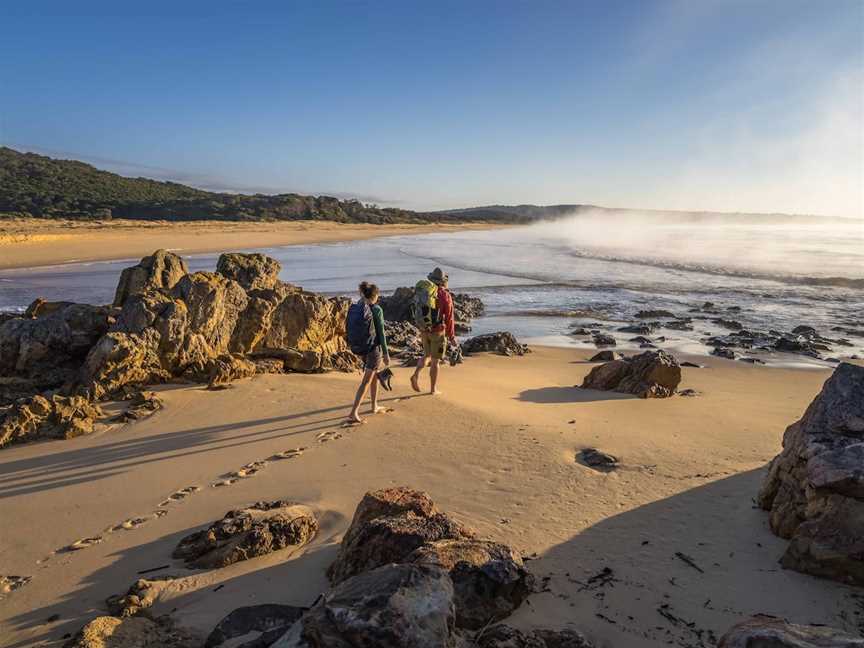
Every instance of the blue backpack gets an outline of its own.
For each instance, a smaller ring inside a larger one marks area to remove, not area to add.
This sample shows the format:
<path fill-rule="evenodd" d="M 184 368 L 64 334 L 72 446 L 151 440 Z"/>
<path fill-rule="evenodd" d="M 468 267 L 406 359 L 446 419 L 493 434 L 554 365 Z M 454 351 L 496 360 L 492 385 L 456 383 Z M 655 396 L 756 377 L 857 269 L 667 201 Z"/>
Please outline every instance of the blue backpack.
<path fill-rule="evenodd" d="M 361 299 L 351 305 L 348 312 L 346 324 L 347 341 L 352 352 L 358 355 L 365 355 L 372 351 L 378 341 L 375 329 L 371 307 L 365 300 Z"/>

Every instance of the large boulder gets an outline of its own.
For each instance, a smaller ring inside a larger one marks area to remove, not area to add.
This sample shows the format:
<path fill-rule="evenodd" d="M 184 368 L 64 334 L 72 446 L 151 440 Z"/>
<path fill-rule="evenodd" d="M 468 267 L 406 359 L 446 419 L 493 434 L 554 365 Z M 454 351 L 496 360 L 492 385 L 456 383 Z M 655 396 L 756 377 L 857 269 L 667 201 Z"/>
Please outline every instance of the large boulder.
<path fill-rule="evenodd" d="M 457 648 L 465 645 L 456 632 L 452 583 L 445 570 L 432 566 L 400 564 L 383 566 L 348 579 L 321 598 L 283 637 L 273 644 L 273 648 L 357 648 L 363 647 L 390 648 Z"/>
<path fill-rule="evenodd" d="M 239 648 L 269 646 L 281 637 L 295 622 L 299 620 L 307 608 L 277 604 L 262 604 L 237 608 L 222 619 L 208 636 L 203 648 L 215 648 L 230 640 L 254 633 L 259 633 L 257 637 L 248 642 L 244 642 Z"/>
<path fill-rule="evenodd" d="M 173 296 L 182 301 L 188 310 L 188 327 L 207 342 L 214 356 L 229 350 L 229 344 L 239 319 L 248 303 L 248 296 L 239 283 L 216 273 L 204 272 L 196 272 L 181 279 L 172 291 Z"/>
<path fill-rule="evenodd" d="M 115 293 L 114 306 L 123 306 L 131 296 L 142 293 L 151 288 L 171 290 L 180 279 L 188 273 L 188 269 L 184 260 L 177 255 L 165 250 L 158 250 L 151 255 L 142 258 L 138 265 L 126 268 L 122 272 Z"/>
<path fill-rule="evenodd" d="M 864 368 L 843 362 L 836 369 L 800 419 L 787 428 L 784 435 L 782 452 L 773 459 L 758 496 L 759 505 L 770 512 L 769 522 L 774 534 L 791 540 L 781 562 L 784 567 L 845 582 L 864 585 Z"/>
<path fill-rule="evenodd" d="M 529 352 L 528 346 L 519 342 L 512 333 L 504 331 L 475 336 L 462 343 L 462 349 L 465 354 L 469 354 L 481 352 L 492 352 L 507 356 L 521 356 Z"/>
<path fill-rule="evenodd" d="M 289 292 L 278 304 L 273 311 L 269 322 L 265 322 L 265 333 L 250 351 L 263 352 L 268 349 L 294 349 L 302 352 L 313 351 L 324 357 L 347 350 L 346 333 L 345 326 L 350 300 L 339 298 L 327 298 L 317 294 L 304 291 Z"/>
<path fill-rule="evenodd" d="M 759 615 L 733 626 L 719 641 L 718 648 L 864 648 L 864 638 L 846 633 L 826 626 L 802 625 L 792 624 L 780 619 L 764 615 Z"/>
<path fill-rule="evenodd" d="M 517 609 L 533 590 L 534 578 L 525 568 L 521 557 L 508 546 L 490 541 L 476 539 L 439 540 L 425 544 L 413 552 L 407 560 L 412 563 L 435 565 L 446 569 L 453 581 L 457 623 L 458 627 L 476 630 L 486 627 L 489 623 L 501 620 Z"/>
<path fill-rule="evenodd" d="M 82 396 L 63 396 L 55 394 L 49 397 L 37 395 L 26 401 L 14 404 L 0 421 L 0 447 L 13 443 L 29 441 L 46 438 L 67 439 L 92 433 L 97 419 L 103 416 L 101 409 Z"/>
<path fill-rule="evenodd" d="M 259 253 L 246 254 L 242 253 L 224 253 L 218 259 L 216 272 L 239 283 L 247 291 L 258 289 L 273 289 L 278 283 L 278 276 L 281 271 L 281 265 L 277 260 Z"/>
<path fill-rule="evenodd" d="M 104 399 L 118 392 L 125 387 L 160 382 L 171 378 L 171 373 L 163 368 L 158 352 L 159 334 L 153 329 L 147 329 L 141 335 L 115 332 L 109 333 L 102 337 L 87 356 L 80 373 L 80 381 L 85 391 L 94 399 Z"/>
<path fill-rule="evenodd" d="M 258 502 L 243 509 L 230 511 L 221 519 L 215 522 L 207 528 L 184 537 L 173 553 L 174 558 L 183 559 L 189 566 L 199 568 L 218 568 L 290 547 L 298 548 L 309 542 L 317 533 L 318 523 L 311 509 L 305 506 L 281 500 L 267 502 Z"/>
<path fill-rule="evenodd" d="M 407 322 L 413 322 L 412 305 L 414 297 L 414 289 L 410 287 L 399 287 L 394 290 L 392 295 L 380 297 L 379 302 L 383 312 L 385 320 L 396 322 L 406 321 Z"/>
<path fill-rule="evenodd" d="M 614 360 L 593 368 L 582 382 L 581 387 L 587 389 L 593 389 L 633 394 L 643 398 L 660 398 L 672 396 L 681 380 L 681 369 L 676 359 L 666 351 L 658 350 L 643 353 L 626 359 Z"/>
<path fill-rule="evenodd" d="M 102 616 L 94 619 L 83 627 L 74 637 L 64 644 L 64 648 L 199 648 L 202 640 L 194 634 L 175 627 L 167 617 L 155 621 L 142 616 L 123 618 L 108 616 Z"/>

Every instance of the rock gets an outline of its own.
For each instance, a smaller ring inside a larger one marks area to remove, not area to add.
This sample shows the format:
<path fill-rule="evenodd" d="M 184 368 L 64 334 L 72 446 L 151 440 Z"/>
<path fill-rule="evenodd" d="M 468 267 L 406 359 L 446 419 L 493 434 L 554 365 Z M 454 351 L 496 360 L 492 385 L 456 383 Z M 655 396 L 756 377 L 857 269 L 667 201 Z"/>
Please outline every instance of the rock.
<path fill-rule="evenodd" d="M 592 338 L 593 343 L 598 347 L 607 346 L 615 346 L 617 345 L 616 341 L 614 337 L 610 335 L 601 333 L 595 333 Z"/>
<path fill-rule="evenodd" d="M 106 606 L 113 617 L 126 618 L 143 614 L 149 617 L 148 609 L 155 603 L 167 584 L 174 580 L 174 576 L 164 576 L 157 579 L 139 579 L 127 590 L 126 594 L 111 596 L 106 601 Z"/>
<path fill-rule="evenodd" d="M 67 304 L 62 307 L 35 318 L 19 318 L 11 319 L 0 325 L 0 376 L 30 379 L 38 391 L 58 387 L 75 377 L 78 369 L 91 348 L 109 328 L 113 312 L 110 308 L 76 304 Z"/>
<path fill-rule="evenodd" d="M 199 365 L 193 366 L 187 369 L 185 376 L 197 382 L 207 382 L 209 390 L 223 388 L 236 380 L 252 377 L 258 373 L 258 367 L 255 362 L 239 354 L 224 353 Z"/>
<path fill-rule="evenodd" d="M 247 294 L 238 283 L 219 274 L 207 272 L 197 272 L 182 277 L 172 291 L 172 295 L 183 302 L 188 312 L 188 328 L 196 334 L 201 336 L 208 346 L 212 355 L 217 355 L 228 351 L 230 342 L 236 326 L 249 301 Z"/>
<path fill-rule="evenodd" d="M 262 635 L 254 642 L 263 646 L 269 646 L 283 635 L 295 622 L 299 620 L 307 608 L 275 604 L 263 604 L 237 608 L 220 621 L 207 638 L 203 648 L 215 648 L 232 639 L 254 632 L 258 632 Z"/>
<path fill-rule="evenodd" d="M 842 631 L 825 626 L 791 624 L 781 619 L 763 615 L 759 615 L 736 625 L 721 637 L 717 648 L 864 648 L 864 638 L 853 636 Z"/>
<path fill-rule="evenodd" d="M 766 364 L 763 360 L 753 357 L 740 357 L 737 359 L 741 362 L 752 364 Z"/>
<path fill-rule="evenodd" d="M 158 353 L 159 334 L 154 329 L 148 329 L 142 335 L 122 333 L 109 333 L 103 336 L 91 350 L 82 366 L 80 380 L 86 392 L 93 398 L 99 400 L 121 391 L 124 387 L 161 382 L 171 378 L 172 374 L 163 368 Z"/>
<path fill-rule="evenodd" d="M 615 360 L 593 368 L 585 378 L 581 387 L 587 389 L 609 390 L 636 395 L 643 398 L 661 398 L 673 395 L 681 379 L 681 369 L 673 355 L 661 350 L 648 351 L 624 360 Z"/>
<path fill-rule="evenodd" d="M 864 368 L 843 362 L 834 371 L 801 419 L 787 428 L 784 434 L 782 452 L 772 460 L 769 470 L 758 496 L 759 505 L 770 512 L 769 521 L 774 534 L 791 540 L 781 562 L 784 567 L 844 582 L 864 585 L 864 453 Z"/>
<path fill-rule="evenodd" d="M 66 301 L 50 302 L 42 298 L 36 298 L 28 307 L 25 311 L 23 316 L 26 318 L 34 318 L 45 317 L 74 304 Z"/>
<path fill-rule="evenodd" d="M 508 332 L 497 332 L 476 336 L 471 338 L 462 343 L 462 349 L 465 354 L 470 354 L 480 352 L 493 352 L 507 356 L 521 356 L 529 352 L 527 345 L 519 343 L 512 333 Z"/>
<path fill-rule="evenodd" d="M 423 348 L 419 329 L 411 323 L 406 321 L 393 321 L 385 320 L 385 333 L 387 337 L 388 345 L 392 357 L 397 357 L 406 365 L 415 364 L 423 355 Z"/>
<path fill-rule="evenodd" d="M 792 333 L 796 335 L 801 335 L 807 337 L 812 337 L 819 336 L 815 328 L 811 326 L 804 325 L 800 325 L 793 328 Z"/>
<path fill-rule="evenodd" d="M 417 549 L 406 560 L 416 564 L 436 565 L 447 570 L 453 582 L 456 613 L 456 625 L 461 628 L 478 630 L 511 614 L 533 592 L 534 582 L 533 576 L 526 571 L 521 557 L 508 546 L 490 541 L 474 539 L 460 539 L 431 542 Z"/>
<path fill-rule="evenodd" d="M 594 648 L 594 645 L 581 634 L 572 630 L 564 630 L 556 631 L 540 629 L 524 632 L 503 624 L 499 624 L 480 632 L 474 640 L 474 644 L 479 648 Z"/>
<path fill-rule="evenodd" d="M 454 315 L 454 319 L 458 322 L 469 322 L 474 319 L 482 316 L 485 312 L 485 305 L 481 299 L 464 293 L 453 293 Z"/>
<path fill-rule="evenodd" d="M 277 358 L 261 357 L 263 358 L 252 358 L 252 362 L 255 364 L 256 373 L 261 374 L 276 374 L 285 373 L 285 364 L 284 360 Z"/>
<path fill-rule="evenodd" d="M 165 250 L 158 250 L 151 255 L 142 258 L 138 265 L 127 268 L 123 270 L 115 293 L 114 306 L 123 306 L 130 297 L 144 292 L 148 289 L 153 288 L 171 290 L 182 277 L 188 274 L 188 269 L 185 262 L 181 257 Z"/>
<path fill-rule="evenodd" d="M 652 323 L 639 323 L 637 324 L 629 325 L 616 329 L 620 332 L 643 335 L 650 335 L 657 327 Z"/>
<path fill-rule="evenodd" d="M 694 331 L 693 327 L 689 320 L 686 321 L 682 320 L 674 320 L 676 321 L 664 322 L 663 327 L 674 330 L 683 331 Z"/>
<path fill-rule="evenodd" d="M 641 310 L 636 313 L 635 317 L 639 319 L 664 319 L 668 318 L 671 319 L 676 317 L 675 314 L 667 310 L 659 309 L 649 310 Z"/>
<path fill-rule="evenodd" d="M 617 468 L 619 460 L 614 456 L 600 451 L 594 448 L 584 448 L 577 453 L 577 458 L 584 464 L 590 467 L 602 470 L 607 471 Z"/>
<path fill-rule="evenodd" d="M 125 411 L 116 418 L 119 420 L 127 422 L 140 420 L 151 416 L 163 407 L 163 402 L 155 392 L 138 390 L 131 393 L 128 399 L 129 405 Z"/>
<path fill-rule="evenodd" d="M 259 289 L 266 290 L 275 288 L 279 280 L 278 276 L 281 271 L 281 265 L 277 260 L 259 253 L 246 254 L 242 253 L 224 253 L 218 258 L 216 272 L 227 278 L 237 282 L 246 291 Z"/>
<path fill-rule="evenodd" d="M 711 352 L 711 354 L 726 359 L 733 360 L 736 358 L 736 354 L 732 349 L 723 347 L 715 347 Z"/>
<path fill-rule="evenodd" d="M 65 648 L 199 648 L 202 640 L 193 634 L 174 627 L 168 618 L 155 621 L 141 616 L 124 619 L 111 616 L 101 616 L 91 621 L 73 638 L 64 645 Z"/>
<path fill-rule="evenodd" d="M 391 295 L 380 297 L 379 304 L 382 308 L 385 320 L 393 322 L 414 322 L 412 307 L 414 296 L 414 289 L 409 287 L 399 287 Z M 451 293 L 453 300 L 455 321 L 465 327 L 475 318 L 482 316 L 485 311 L 485 306 L 481 299 L 462 293 Z"/>
<path fill-rule="evenodd" d="M 589 360 L 589 362 L 608 362 L 619 359 L 623 359 L 623 354 L 609 350 L 603 350 L 592 356 Z"/>
<path fill-rule="evenodd" d="M 379 648 L 456 648 L 465 645 L 456 633 L 452 581 L 445 570 L 433 566 L 406 564 L 387 565 L 362 573 L 343 582 L 327 594 L 302 617 L 283 637 L 273 644 L 273 648 L 351 648 L 363 646 Z"/>
<path fill-rule="evenodd" d="M 100 408 L 82 396 L 61 396 L 56 394 L 49 397 L 38 395 L 28 400 L 12 406 L 0 423 L 0 448 L 8 444 L 47 438 L 69 439 L 94 432 L 95 420 L 104 416 Z"/>
<path fill-rule="evenodd" d="M 461 539 L 473 537 L 473 533 L 443 513 L 438 512 L 428 516 L 415 514 L 412 510 L 397 515 L 376 517 L 364 523 L 358 529 L 351 528 L 345 538 L 351 538 L 347 544 L 343 542 L 336 560 L 327 571 L 332 583 L 336 584 L 352 576 L 389 563 L 405 562 L 411 553 L 426 543 L 448 539 Z"/>
<path fill-rule="evenodd" d="M 700 394 L 697 390 L 690 388 L 678 391 L 678 396 L 689 397 L 695 397 Z"/>
<path fill-rule="evenodd" d="M 735 320 L 730 320 L 722 318 L 718 318 L 710 320 L 719 326 L 730 330 L 739 331 L 743 329 L 743 325 L 739 322 Z"/>
<path fill-rule="evenodd" d="M 184 537 L 172 554 L 174 558 L 183 559 L 189 566 L 199 568 L 218 568 L 290 547 L 299 547 L 309 542 L 318 531 L 318 523 L 311 509 L 305 506 L 281 500 L 267 502 L 258 502 L 244 509 L 229 511 L 224 517 L 205 529 Z"/>
<path fill-rule="evenodd" d="M 652 340 L 646 337 L 642 336 L 637 336 L 627 340 L 630 342 L 642 344 L 652 344 Z"/>

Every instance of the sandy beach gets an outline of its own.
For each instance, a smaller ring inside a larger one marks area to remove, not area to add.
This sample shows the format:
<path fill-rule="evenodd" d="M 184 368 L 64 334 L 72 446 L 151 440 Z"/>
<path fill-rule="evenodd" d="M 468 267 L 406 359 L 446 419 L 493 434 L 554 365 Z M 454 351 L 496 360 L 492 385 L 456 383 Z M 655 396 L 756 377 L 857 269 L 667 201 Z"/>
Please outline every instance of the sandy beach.
<path fill-rule="evenodd" d="M 241 250 L 298 244 L 307 244 L 361 240 L 387 236 L 501 227 L 491 224 L 390 224 L 386 225 L 348 224 L 324 221 L 258 222 L 204 221 L 182 222 L 121 220 L 101 221 L 67 221 L 31 219 L 0 220 L 0 269 L 32 267 L 65 263 L 140 258 L 156 249 L 168 249 L 183 254 L 191 254 L 229 250 Z"/>
<path fill-rule="evenodd" d="M 852 588 L 780 568 L 777 562 L 787 543 L 769 532 L 766 514 L 752 504 L 769 460 L 779 451 L 783 430 L 801 414 L 831 372 L 754 367 L 712 358 L 705 369 L 685 368 L 681 388 L 696 389 L 698 396 L 651 400 L 573 388 L 591 368 L 587 352 L 539 347 L 523 358 L 478 355 L 442 372 L 442 397 L 415 396 L 408 387 L 408 369 L 396 369 L 395 391 L 386 398 L 394 412 L 370 417 L 363 427 L 341 428 L 357 378 L 350 374 L 257 376 L 215 393 L 200 386 L 159 386 L 166 408 L 145 421 L 107 427 L 93 436 L 10 447 L 0 452 L 0 491 L 4 522 L 0 530 L 0 572 L 34 577 L 31 582 L 0 600 L 0 646 L 56 646 L 92 618 L 105 613 L 104 598 L 124 592 L 141 574 L 186 576 L 162 594 L 155 612 L 171 612 L 180 623 L 204 633 L 234 607 L 269 602 L 309 606 L 327 587 L 325 570 L 360 498 L 371 489 L 403 484 L 426 490 L 443 509 L 489 538 L 510 544 L 524 555 L 541 588 L 508 622 L 519 627 L 577 628 L 602 647 L 709 646 L 731 625 L 754 613 L 768 613 L 803 623 L 823 623 L 858 633 L 862 603 Z M 188 571 L 170 557 L 179 538 L 238 506 L 278 497 L 304 503 L 317 510 L 322 529 L 311 545 L 292 555 L 285 551 L 213 571 Z M 299 450 L 293 459 L 271 460 L 257 474 L 226 487 L 210 486 L 227 472 L 292 448 Z M 605 474 L 576 462 L 574 453 L 588 445 L 620 457 L 620 469 Z M 166 496 L 189 485 L 202 488 L 170 506 L 164 518 L 148 518 Z M 55 553 L 61 547 L 90 536 L 104 540 L 79 552 Z M 135 516 L 148 520 L 132 530 L 105 531 Z"/>

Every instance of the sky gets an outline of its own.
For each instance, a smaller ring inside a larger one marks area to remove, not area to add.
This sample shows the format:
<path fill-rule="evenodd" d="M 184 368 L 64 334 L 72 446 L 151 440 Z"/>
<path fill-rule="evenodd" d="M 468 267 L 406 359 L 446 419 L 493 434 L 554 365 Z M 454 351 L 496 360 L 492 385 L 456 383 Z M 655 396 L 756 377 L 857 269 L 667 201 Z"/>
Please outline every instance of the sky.
<path fill-rule="evenodd" d="M 81 160 L 124 174 L 175 180 L 218 191 L 323 193 L 413 209 L 441 209 L 485 204 L 572 203 L 641 208 L 804 213 L 864 217 L 864 0 L 691 0 L 355 2 L 230 1 L 58 2 L 0 0 L 0 145 Z"/>

